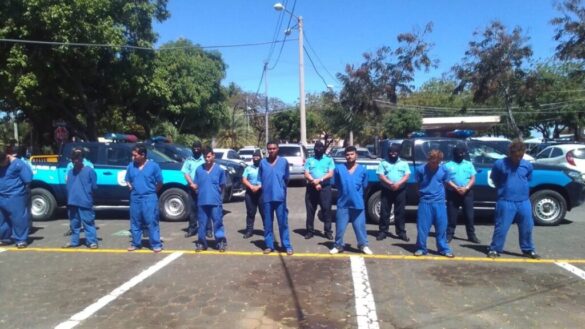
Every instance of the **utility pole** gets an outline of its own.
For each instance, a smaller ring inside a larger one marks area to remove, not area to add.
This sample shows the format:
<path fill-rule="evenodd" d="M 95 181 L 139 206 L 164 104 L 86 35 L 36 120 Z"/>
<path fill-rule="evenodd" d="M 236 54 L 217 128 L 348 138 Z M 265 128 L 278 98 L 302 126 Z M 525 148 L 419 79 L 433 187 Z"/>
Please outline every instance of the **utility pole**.
<path fill-rule="evenodd" d="M 268 62 L 265 62 L 264 67 L 265 88 L 265 139 L 266 145 L 269 141 L 269 115 L 268 113 L 269 109 L 268 88 L 268 67 L 267 69 Z"/>
<path fill-rule="evenodd" d="M 304 56 L 303 33 L 303 21 L 302 16 L 298 16 L 298 22 L 299 40 L 298 38 L 299 46 L 299 76 L 300 108 L 300 124 L 301 144 L 306 146 L 307 144 L 306 116 L 305 104 L 304 79 Z"/>

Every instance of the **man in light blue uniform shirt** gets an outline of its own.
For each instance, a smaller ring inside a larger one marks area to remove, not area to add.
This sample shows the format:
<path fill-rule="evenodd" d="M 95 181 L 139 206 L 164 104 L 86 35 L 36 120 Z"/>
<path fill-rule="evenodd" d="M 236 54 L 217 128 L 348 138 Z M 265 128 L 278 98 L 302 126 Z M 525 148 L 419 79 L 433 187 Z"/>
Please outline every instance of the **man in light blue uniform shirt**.
<path fill-rule="evenodd" d="M 305 239 L 311 239 L 314 235 L 314 219 L 317 205 L 321 205 L 322 217 L 324 224 L 324 235 L 329 240 L 333 240 L 331 224 L 331 200 L 332 196 L 331 187 L 331 180 L 335 166 L 333 160 L 328 156 L 324 154 L 325 148 L 321 141 L 317 141 L 314 146 L 315 155 L 307 160 L 305 164 L 305 171 L 304 175 L 308 182 L 305 195 L 306 215 L 306 230 Z"/>
<path fill-rule="evenodd" d="M 388 160 L 383 160 L 378 167 L 377 172 L 379 178 L 382 184 L 381 199 L 381 209 L 378 235 L 377 240 L 384 240 L 388 235 L 390 216 L 390 211 L 394 206 L 394 221 L 397 238 L 407 242 L 410 241 L 406 233 L 405 224 L 406 188 L 406 183 L 410 176 L 410 169 L 408 163 L 402 160 L 398 156 L 400 149 L 400 145 L 396 144 L 392 144 L 388 151 Z"/>
<path fill-rule="evenodd" d="M 529 183 L 532 177 L 533 167 L 531 163 L 523 159 L 525 151 L 525 144 L 520 140 L 516 138 L 509 146 L 508 157 L 495 161 L 490 177 L 496 186 L 497 192 L 497 198 L 495 214 L 495 223 L 492 241 L 488 250 L 488 257 L 493 258 L 498 257 L 503 250 L 507 233 L 512 223 L 516 220 L 518 227 L 520 248 L 524 256 L 535 259 L 541 258 L 536 252 L 532 237 L 533 224 L 532 210 L 530 199 L 530 188 Z"/>
<path fill-rule="evenodd" d="M 32 171 L 30 166 L 23 161 L 0 150 L 0 245 L 7 244 L 14 242 L 17 248 L 26 248 L 28 244 L 29 224 L 29 216 L 28 201 L 30 193 L 30 184 L 32 181 Z"/>
<path fill-rule="evenodd" d="M 245 197 L 246 213 L 246 226 L 243 238 L 246 239 L 252 237 L 256 212 L 259 212 L 263 223 L 264 219 L 262 204 L 262 186 L 258 176 L 259 167 L 261 159 L 260 151 L 256 150 L 252 157 L 252 165 L 246 167 L 242 177 L 242 183 L 246 189 Z"/>
<path fill-rule="evenodd" d="M 205 164 L 197 168 L 195 176 L 195 189 L 198 194 L 197 202 L 198 208 L 198 219 L 199 223 L 198 234 L 198 239 L 195 250 L 199 252 L 207 249 L 208 246 L 206 238 L 206 225 L 211 219 L 215 231 L 216 247 L 221 252 L 226 251 L 227 243 L 223 222 L 222 192 L 225 187 L 226 181 L 224 170 L 215 162 L 215 155 L 211 147 L 206 147 L 203 152 L 205 159 Z"/>
<path fill-rule="evenodd" d="M 415 173 L 420 197 L 417 215 L 417 249 L 414 254 L 416 256 L 422 256 L 428 254 L 427 245 L 427 241 L 431 226 L 435 227 L 437 249 L 440 254 L 449 258 L 453 258 L 454 256 L 446 240 L 446 231 L 448 223 L 445 199 L 445 184 L 449 179 L 447 171 L 441 163 L 444 154 L 441 151 L 432 149 L 429 153 L 427 164 L 418 166 Z"/>
<path fill-rule="evenodd" d="M 132 157 L 133 161 L 128 165 L 126 173 L 125 180 L 130 190 L 130 222 L 131 244 L 128 248 L 128 251 L 133 251 L 142 248 L 142 229 L 145 225 L 148 230 L 150 246 L 155 253 L 159 253 L 162 249 L 162 245 L 160 235 L 158 197 L 157 193 L 162 187 L 163 180 L 162 173 L 160 166 L 154 161 L 147 159 L 147 150 L 145 144 L 136 144 L 132 150 Z"/>
<path fill-rule="evenodd" d="M 260 161 L 259 171 L 258 175 L 262 186 L 262 199 L 264 214 L 264 230 L 265 246 L 264 253 L 268 254 L 274 251 L 274 241 L 273 226 L 274 214 L 276 214 L 281 243 L 289 256 L 294 254 L 293 248 L 290 241 L 290 236 L 288 224 L 287 193 L 287 186 L 289 179 L 289 164 L 286 158 L 278 156 L 279 147 L 277 143 L 272 141 L 267 143 L 267 147 L 268 157 Z"/>
<path fill-rule="evenodd" d="M 448 216 L 447 243 L 453 239 L 457 223 L 459 208 L 462 208 L 465 222 L 468 240 L 474 243 L 481 243 L 475 234 L 474 221 L 474 196 L 472 188 L 475 183 L 476 170 L 471 162 L 465 159 L 467 152 L 467 146 L 463 143 L 458 143 L 453 150 L 453 160 L 446 163 L 445 166 L 449 175 L 449 180 L 446 187 L 446 191 Z"/>
<path fill-rule="evenodd" d="M 193 156 L 186 159 L 183 164 L 181 171 L 182 171 L 188 184 L 190 193 L 192 200 L 188 227 L 186 229 L 185 237 L 187 238 L 196 235 L 198 232 L 198 217 L 197 210 L 198 212 L 197 199 L 198 195 L 194 188 L 195 184 L 194 181 L 197 168 L 204 164 L 205 160 L 201 150 L 201 144 L 198 140 L 192 143 L 192 149 Z M 211 222 L 207 226 L 207 236 L 210 237 L 211 233 Z"/>
<path fill-rule="evenodd" d="M 345 247 L 343 239 L 348 223 L 351 222 L 355 233 L 359 249 L 364 253 L 369 255 L 374 254 L 368 246 L 365 219 L 365 211 L 364 196 L 365 190 L 368 184 L 367 177 L 367 172 L 365 168 L 357 163 L 357 149 L 353 146 L 348 146 L 345 150 L 346 163 L 337 165 L 334 171 L 335 183 L 338 189 L 338 195 L 336 217 L 336 233 L 334 246 L 330 251 L 331 255 L 343 252 Z"/>

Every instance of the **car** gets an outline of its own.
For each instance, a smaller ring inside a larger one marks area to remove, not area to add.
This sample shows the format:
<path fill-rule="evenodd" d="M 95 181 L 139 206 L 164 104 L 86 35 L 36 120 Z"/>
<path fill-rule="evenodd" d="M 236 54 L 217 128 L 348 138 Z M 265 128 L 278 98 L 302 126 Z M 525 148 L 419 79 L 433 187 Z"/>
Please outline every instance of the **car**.
<path fill-rule="evenodd" d="M 487 145 L 490 145 L 496 149 L 504 155 L 508 153 L 508 148 L 511 143 L 511 140 L 501 137 L 475 137 L 468 140 L 475 141 L 480 141 Z M 535 162 L 535 158 L 527 152 L 523 155 L 523 159 L 531 162 Z"/>
<path fill-rule="evenodd" d="M 302 145 L 298 144 L 279 144 L 279 149 L 278 156 L 284 157 L 289 163 L 289 181 L 298 181 L 305 182 L 304 171 L 304 165 L 306 161 L 307 157 L 307 152 L 306 148 Z"/>
<path fill-rule="evenodd" d="M 260 152 L 262 158 L 263 154 L 261 149 L 257 147 L 253 146 L 246 146 L 242 148 L 237 152 L 240 159 L 241 159 L 246 162 L 247 166 L 252 164 L 252 158 L 254 153 L 256 152 Z"/>
<path fill-rule="evenodd" d="M 223 201 L 226 202 L 233 201 L 234 197 L 240 197 L 245 195 L 245 189 L 241 182 L 241 180 L 246 164 L 239 161 L 233 161 L 216 158 L 216 162 L 226 171 L 228 182 L 224 190 Z M 184 145 L 164 142 L 155 142 L 148 145 L 151 147 L 162 153 L 172 159 L 180 163 L 181 163 L 188 158 L 193 156 L 192 149 Z"/>
<path fill-rule="evenodd" d="M 559 144 L 557 145 L 549 146 L 541 151 L 536 157 L 536 162 L 538 163 L 559 165 L 566 168 L 575 169 L 579 171 L 585 175 L 585 144 Z"/>
<path fill-rule="evenodd" d="M 216 159 L 226 160 L 244 164 L 246 166 L 246 162 L 240 158 L 240 157 L 236 151 L 232 149 L 228 148 L 213 148 L 213 150 L 215 154 Z"/>

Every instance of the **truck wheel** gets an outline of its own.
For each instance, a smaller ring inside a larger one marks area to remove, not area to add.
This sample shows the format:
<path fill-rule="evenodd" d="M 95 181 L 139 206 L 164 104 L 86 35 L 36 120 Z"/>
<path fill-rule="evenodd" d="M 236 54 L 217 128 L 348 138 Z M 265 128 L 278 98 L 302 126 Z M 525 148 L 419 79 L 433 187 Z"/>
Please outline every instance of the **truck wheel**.
<path fill-rule="evenodd" d="M 532 194 L 530 198 L 532 206 L 532 211 L 535 224 L 546 226 L 551 226 L 558 225 L 565 217 L 567 210 L 566 202 L 562 195 L 555 191 L 551 190 L 541 190 Z"/>
<path fill-rule="evenodd" d="M 381 191 L 377 191 L 370 195 L 370 196 L 367 201 L 367 215 L 370 222 L 374 224 L 378 224 L 380 221 L 381 199 Z"/>
<path fill-rule="evenodd" d="M 46 221 L 52 219 L 54 215 L 55 211 L 57 207 L 57 202 L 55 198 L 50 191 L 43 188 L 33 188 L 31 191 L 31 216 L 33 220 L 38 221 Z"/>
<path fill-rule="evenodd" d="M 164 191 L 161 195 L 159 201 L 159 206 L 162 219 L 169 221 L 183 221 L 187 220 L 189 215 L 191 198 L 189 196 L 187 192 L 179 188 L 171 188 Z"/>

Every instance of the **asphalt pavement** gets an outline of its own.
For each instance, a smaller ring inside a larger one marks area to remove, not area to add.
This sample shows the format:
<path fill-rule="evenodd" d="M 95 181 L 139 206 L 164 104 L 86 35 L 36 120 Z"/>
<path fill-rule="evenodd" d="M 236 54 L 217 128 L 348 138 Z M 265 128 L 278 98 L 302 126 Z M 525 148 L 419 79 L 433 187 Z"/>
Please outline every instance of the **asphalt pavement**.
<path fill-rule="evenodd" d="M 478 210 L 476 230 L 482 244 L 466 242 L 464 226 L 459 227 L 451 244 L 456 257 L 451 260 L 433 253 L 418 258 L 411 255 L 414 250 L 416 209 L 410 207 L 407 213 L 409 243 L 391 238 L 376 242 L 377 225 L 368 224 L 369 244 L 375 255 L 365 256 L 357 251 L 353 229 L 348 227 L 345 240 L 350 246 L 344 254 L 333 256 L 327 254 L 333 243 L 320 235 L 308 240 L 304 239 L 304 187 L 290 187 L 288 196 L 289 220 L 295 256 L 288 256 L 284 253 L 263 254 L 262 225 L 257 217 L 255 236 L 250 239 L 242 239 L 245 222 L 245 207 L 241 200 L 224 205 L 229 250 L 223 254 L 212 250 L 199 254 L 194 253 L 194 238 L 184 238 L 185 223 L 161 222 L 161 229 L 165 250 L 158 255 L 145 248 L 138 252 L 128 252 L 128 208 L 98 208 L 97 221 L 100 249 L 92 250 L 82 247 L 71 249 L 59 248 L 68 241 L 63 235 L 69 226 L 63 210 L 58 219 L 46 222 L 35 222 L 30 247 L 21 251 L 8 246 L 0 250 L 0 328 L 327 328 L 579 328 L 585 320 L 582 310 L 585 303 L 585 240 L 585 206 L 572 210 L 561 225 L 553 227 L 535 227 L 534 238 L 541 260 L 522 258 L 518 245 L 517 228 L 510 229 L 504 255 L 496 260 L 485 258 L 485 250 L 493 231 L 493 210 Z M 427 242 L 431 251 L 436 250 L 434 237 Z M 322 223 L 316 219 L 316 228 L 322 231 Z"/>

